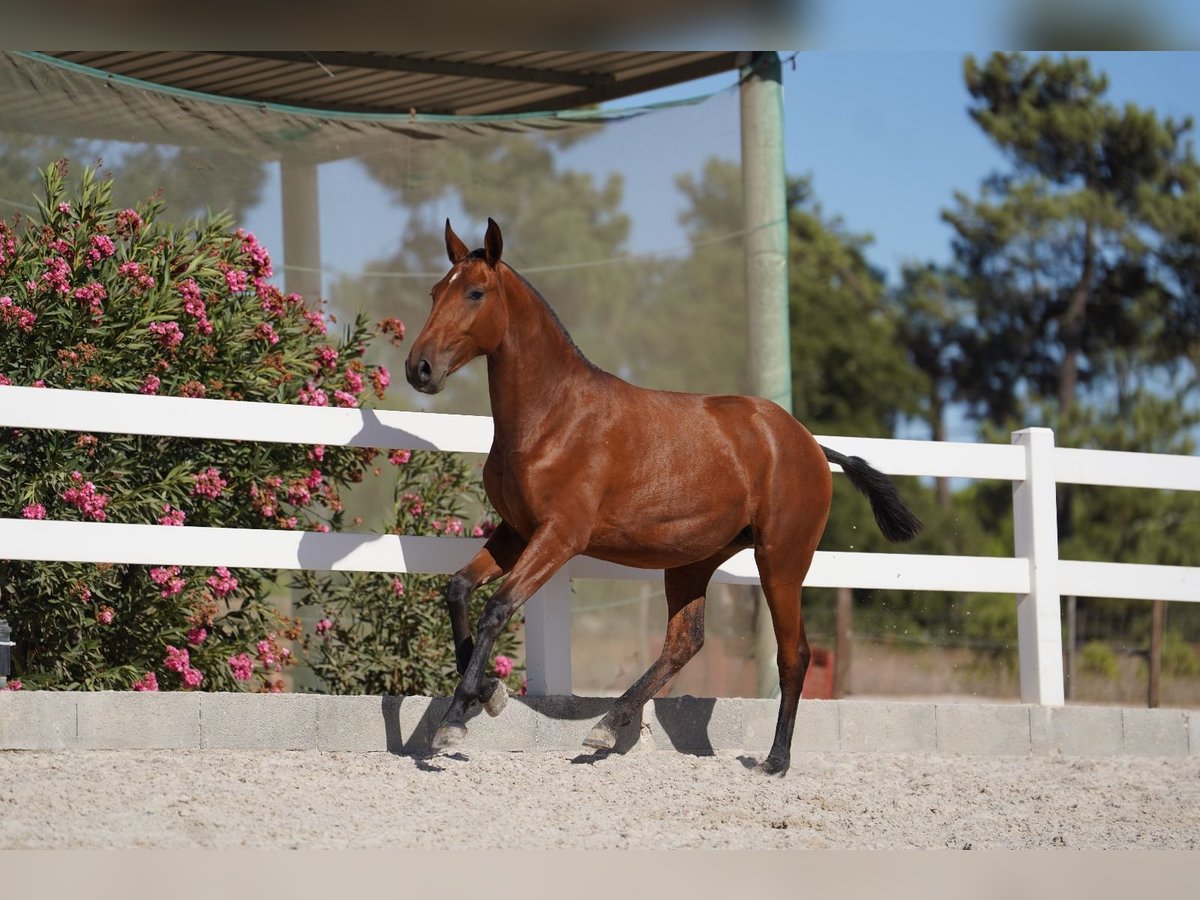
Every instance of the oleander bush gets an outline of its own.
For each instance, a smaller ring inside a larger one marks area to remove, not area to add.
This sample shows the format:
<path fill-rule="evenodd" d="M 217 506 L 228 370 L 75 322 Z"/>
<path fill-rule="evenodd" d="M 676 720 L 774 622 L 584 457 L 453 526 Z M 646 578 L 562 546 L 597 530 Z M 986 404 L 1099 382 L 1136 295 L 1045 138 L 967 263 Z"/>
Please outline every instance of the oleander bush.
<path fill-rule="evenodd" d="M 0 385 L 351 407 L 384 397 L 391 376 L 365 359 L 371 339 L 403 340 L 403 324 L 392 318 L 372 327 L 361 314 L 340 328 L 319 302 L 283 292 L 273 284 L 270 254 L 256 238 L 221 215 L 175 227 L 161 223 L 162 198 L 120 210 L 112 203 L 112 182 L 85 168 L 75 180 L 62 161 L 44 170 L 45 194 L 36 217 L 0 223 Z M 281 690 L 302 646 L 331 691 L 443 692 L 454 685 L 454 658 L 439 578 L 310 574 L 297 578 L 300 606 L 314 607 L 318 632 L 305 635 L 300 621 L 279 609 L 280 573 L 268 570 L 0 560 L 0 614 L 13 628 L 15 685 L 40 688 L 129 689 Z M 344 493 L 367 477 L 396 477 L 395 508 L 385 527 L 410 533 L 462 533 L 461 512 L 479 491 L 465 462 L 449 455 L 392 453 L 389 465 L 374 466 L 378 450 L 5 428 L 0 429 L 0 516 L 83 521 L 324 531 L 344 528 Z M 500 643 L 496 667 L 508 674 L 513 637 Z"/>

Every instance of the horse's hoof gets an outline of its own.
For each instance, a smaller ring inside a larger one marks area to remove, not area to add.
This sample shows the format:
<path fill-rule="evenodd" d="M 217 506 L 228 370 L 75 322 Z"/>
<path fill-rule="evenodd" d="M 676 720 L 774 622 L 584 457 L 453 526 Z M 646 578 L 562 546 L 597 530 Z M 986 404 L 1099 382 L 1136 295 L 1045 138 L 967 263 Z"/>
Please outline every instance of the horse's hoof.
<path fill-rule="evenodd" d="M 756 771 L 767 776 L 776 776 L 782 778 L 787 772 L 790 766 L 790 761 L 782 761 L 774 759 L 769 756 L 756 766 Z"/>
<path fill-rule="evenodd" d="M 445 750 L 460 744 L 465 738 L 467 734 L 467 726 L 457 723 L 447 723 L 440 726 L 434 734 L 431 745 L 434 750 Z"/>
<path fill-rule="evenodd" d="M 583 745 L 590 748 L 601 750 L 612 750 L 616 744 L 616 734 L 605 725 L 597 724 L 589 733 L 583 741 Z"/>
<path fill-rule="evenodd" d="M 490 717 L 497 717 L 505 707 L 508 699 L 508 693 L 504 682 L 496 679 L 494 688 L 492 693 L 484 703 L 484 708 Z"/>

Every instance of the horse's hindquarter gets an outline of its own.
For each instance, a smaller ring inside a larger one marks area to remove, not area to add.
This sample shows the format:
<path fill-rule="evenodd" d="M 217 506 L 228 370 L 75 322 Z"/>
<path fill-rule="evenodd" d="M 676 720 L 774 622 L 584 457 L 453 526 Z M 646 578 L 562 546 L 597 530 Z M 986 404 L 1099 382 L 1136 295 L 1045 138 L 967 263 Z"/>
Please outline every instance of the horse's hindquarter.
<path fill-rule="evenodd" d="M 815 503 L 820 506 L 820 478 L 828 479 L 828 468 L 818 446 L 804 427 L 779 407 L 757 398 L 693 395 L 631 388 L 620 404 L 621 414 L 604 429 L 607 478 L 587 554 L 644 567 L 670 567 L 708 558 L 735 543 L 747 527 L 755 524 L 774 493 L 786 502 L 800 496 L 807 472 L 818 466 Z"/>

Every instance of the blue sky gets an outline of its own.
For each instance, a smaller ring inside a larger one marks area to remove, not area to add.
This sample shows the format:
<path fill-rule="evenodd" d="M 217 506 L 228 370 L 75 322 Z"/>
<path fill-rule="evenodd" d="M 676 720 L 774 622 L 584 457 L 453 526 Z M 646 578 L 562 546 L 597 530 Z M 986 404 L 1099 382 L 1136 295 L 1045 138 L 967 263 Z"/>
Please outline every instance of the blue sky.
<path fill-rule="evenodd" d="M 982 179 L 1005 162 L 967 115 L 968 97 L 962 82 L 962 51 L 854 51 L 784 52 L 785 158 L 789 175 L 811 175 L 815 194 L 827 216 L 840 216 L 849 231 L 873 235 L 867 257 L 894 282 L 904 261 L 948 261 L 951 229 L 941 221 L 940 211 L 952 204 L 955 190 L 975 194 Z M 665 252 L 685 243 L 675 218 L 684 202 L 673 184 L 678 171 L 697 172 L 710 154 L 736 160 L 739 153 L 736 75 L 727 73 L 612 104 L 619 107 L 719 92 L 722 98 L 683 138 L 657 125 L 653 115 L 613 127 L 623 129 L 636 166 L 612 163 L 613 142 L 583 141 L 566 155 L 561 164 L 593 171 L 598 179 L 619 165 L 626 174 L 624 202 L 634 221 L 629 250 L 635 253 Z M 404 216 L 366 176 L 354 160 L 321 169 L 323 265 L 354 270 L 367 260 L 390 255 L 405 224 Z M 1110 75 L 1109 97 L 1116 103 L 1133 102 L 1170 117 L 1200 119 L 1200 52 L 1088 53 L 1095 69 Z M 275 181 L 247 224 L 282 257 L 277 185 Z M 462 235 L 481 237 L 483 223 L 464 222 L 453 208 L 436 212 L 452 216 Z"/>
<path fill-rule="evenodd" d="M 948 260 L 951 229 L 940 220 L 940 210 L 952 204 L 955 190 L 974 194 L 985 175 L 1005 165 L 1003 159 L 965 112 L 970 101 L 962 80 L 962 51 L 863 51 L 859 52 L 804 52 L 784 66 L 785 152 L 788 174 L 811 174 L 814 191 L 826 214 L 841 216 L 849 230 L 874 235 L 869 257 L 893 278 L 904 260 Z M 1131 102 L 1177 119 L 1200 117 L 1200 52 L 1151 53 L 1089 53 L 1093 69 L 1109 74 L 1109 98 L 1116 104 Z M 716 76 L 637 99 L 665 99 L 723 89 L 733 83 L 732 76 Z"/>

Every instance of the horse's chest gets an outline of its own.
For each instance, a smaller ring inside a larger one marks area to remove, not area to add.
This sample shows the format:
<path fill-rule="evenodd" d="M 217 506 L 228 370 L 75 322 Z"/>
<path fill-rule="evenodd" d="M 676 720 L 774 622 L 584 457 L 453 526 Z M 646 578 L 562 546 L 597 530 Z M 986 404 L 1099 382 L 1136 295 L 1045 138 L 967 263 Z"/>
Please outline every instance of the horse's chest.
<path fill-rule="evenodd" d="M 483 475 L 485 492 L 501 518 L 526 537 L 535 530 L 540 517 L 541 507 L 546 501 L 545 494 L 534 489 L 531 481 L 529 467 L 522 464 L 520 453 L 511 452 L 503 455 L 492 453 L 485 464 Z"/>

